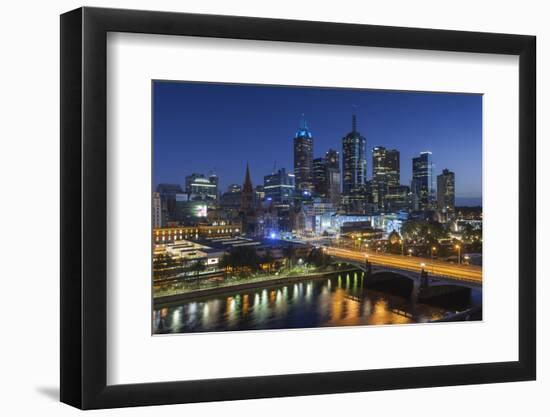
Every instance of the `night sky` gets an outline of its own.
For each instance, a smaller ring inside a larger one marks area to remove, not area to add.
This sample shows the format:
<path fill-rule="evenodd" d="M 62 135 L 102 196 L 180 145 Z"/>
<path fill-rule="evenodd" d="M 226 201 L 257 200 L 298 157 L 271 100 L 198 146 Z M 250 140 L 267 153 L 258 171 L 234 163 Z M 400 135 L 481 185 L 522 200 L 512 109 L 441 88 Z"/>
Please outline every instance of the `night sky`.
<path fill-rule="evenodd" d="M 274 166 L 293 172 L 293 139 L 303 112 L 314 138 L 314 157 L 321 157 L 330 147 L 341 152 L 342 137 L 351 130 L 351 115 L 356 107 L 358 130 L 367 139 L 367 162 L 368 178 L 372 176 L 372 148 L 377 145 L 401 151 L 401 183 L 409 186 L 412 173 L 412 158 L 422 151 L 432 151 L 435 176 L 445 168 L 455 171 L 457 204 L 476 204 L 481 196 L 482 184 L 482 95 L 407 92 L 330 88 L 312 88 L 226 84 L 155 81 L 153 85 L 153 105 L 154 186 L 160 183 L 185 183 L 185 176 L 194 172 L 208 174 L 211 170 L 219 176 L 221 191 L 225 192 L 227 185 L 234 183 L 242 184 L 248 160 L 254 185 L 263 184 L 263 176 L 271 173 Z"/>

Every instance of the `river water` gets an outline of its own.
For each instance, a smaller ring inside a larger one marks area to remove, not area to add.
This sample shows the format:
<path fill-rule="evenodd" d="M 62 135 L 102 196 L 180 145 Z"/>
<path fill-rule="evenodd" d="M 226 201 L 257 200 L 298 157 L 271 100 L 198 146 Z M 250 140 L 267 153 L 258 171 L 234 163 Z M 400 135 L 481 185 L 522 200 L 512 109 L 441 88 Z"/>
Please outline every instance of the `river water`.
<path fill-rule="evenodd" d="M 481 305 L 481 291 L 474 291 L 465 299 L 446 301 L 445 305 L 432 305 L 411 302 L 410 297 L 365 288 L 363 275 L 360 271 L 332 275 L 322 278 L 312 279 L 290 284 L 215 295 L 200 299 L 183 301 L 179 304 L 166 307 L 155 308 L 153 312 L 153 330 L 155 334 L 238 330 L 280 329 L 362 325 L 376 325 L 420 323 L 442 318 L 447 314 L 463 310 L 475 305 Z"/>

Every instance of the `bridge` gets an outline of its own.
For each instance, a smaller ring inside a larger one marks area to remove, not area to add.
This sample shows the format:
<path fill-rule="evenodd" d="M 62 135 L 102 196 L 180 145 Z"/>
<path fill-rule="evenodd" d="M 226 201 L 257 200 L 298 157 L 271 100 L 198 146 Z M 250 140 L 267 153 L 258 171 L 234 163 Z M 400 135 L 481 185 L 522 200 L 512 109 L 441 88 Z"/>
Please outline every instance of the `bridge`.
<path fill-rule="evenodd" d="M 353 265 L 363 270 L 367 270 L 367 260 L 370 265 L 370 273 L 373 277 L 377 274 L 385 272 L 392 273 L 411 279 L 417 287 L 424 280 L 424 284 L 431 286 L 448 286 L 450 285 L 469 288 L 482 288 L 482 268 L 477 266 L 452 264 L 440 261 L 416 257 L 358 252 L 353 250 L 331 247 L 324 247 L 325 252 L 333 257 L 336 261 L 345 262 Z"/>

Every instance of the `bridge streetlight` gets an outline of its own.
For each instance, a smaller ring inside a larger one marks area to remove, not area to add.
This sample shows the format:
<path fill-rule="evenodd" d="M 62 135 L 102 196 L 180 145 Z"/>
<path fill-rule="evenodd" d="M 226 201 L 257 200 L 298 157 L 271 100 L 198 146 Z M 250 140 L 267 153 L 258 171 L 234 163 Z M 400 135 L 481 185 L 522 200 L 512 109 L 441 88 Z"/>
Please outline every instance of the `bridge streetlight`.
<path fill-rule="evenodd" d="M 458 254 L 458 264 L 461 264 L 461 255 L 460 250 L 461 252 L 461 247 L 458 243 L 457 245 L 455 245 L 456 250 L 457 248 Z"/>
<path fill-rule="evenodd" d="M 432 271 L 432 275 L 434 272 L 434 260 L 433 256 L 434 252 L 438 249 L 434 246 L 432 246 L 431 249 L 431 255 Z"/>
<path fill-rule="evenodd" d="M 424 268 L 425 268 L 426 265 L 423 261 L 421 264 L 420 262 L 421 270 L 420 276 L 421 282 L 421 286 L 423 287 L 427 287 L 428 285 L 428 279 L 427 274 Z"/>
<path fill-rule="evenodd" d="M 410 248 L 409 247 L 408 252 L 409 256 L 413 256 L 412 255 L 413 250 Z"/>

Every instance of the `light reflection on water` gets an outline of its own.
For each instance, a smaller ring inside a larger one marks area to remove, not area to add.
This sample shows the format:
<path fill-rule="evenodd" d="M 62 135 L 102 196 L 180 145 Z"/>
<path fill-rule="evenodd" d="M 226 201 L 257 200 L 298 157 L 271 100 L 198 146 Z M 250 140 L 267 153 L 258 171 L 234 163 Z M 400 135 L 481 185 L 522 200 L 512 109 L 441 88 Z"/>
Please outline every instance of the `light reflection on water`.
<path fill-rule="evenodd" d="M 412 302 L 406 297 L 388 294 L 364 288 L 363 284 L 364 278 L 362 273 L 347 273 L 343 275 L 336 275 L 326 279 L 308 280 L 297 283 L 221 295 L 216 295 L 198 300 L 185 301 L 178 305 L 155 309 L 153 313 L 154 334 L 236 330 L 248 330 L 366 325 L 400 324 L 431 321 L 443 317 L 450 309 Z M 472 293 L 472 304 L 480 297 L 480 293 Z"/>

